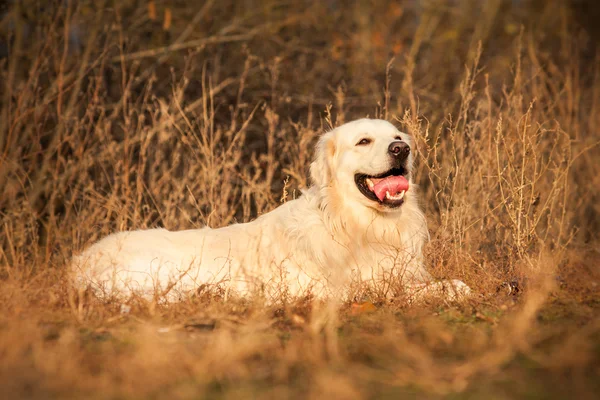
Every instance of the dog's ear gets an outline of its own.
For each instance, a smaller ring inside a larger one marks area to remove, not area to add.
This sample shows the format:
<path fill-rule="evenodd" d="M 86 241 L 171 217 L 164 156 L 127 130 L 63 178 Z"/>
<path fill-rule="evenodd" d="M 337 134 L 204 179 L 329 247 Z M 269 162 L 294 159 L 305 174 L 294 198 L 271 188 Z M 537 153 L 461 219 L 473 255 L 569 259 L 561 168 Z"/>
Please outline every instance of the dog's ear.
<path fill-rule="evenodd" d="M 310 168 L 310 174 L 314 185 L 322 187 L 328 186 L 332 178 L 333 168 L 333 159 L 336 148 L 333 131 L 323 134 L 320 138 L 315 149 L 315 156 Z"/>

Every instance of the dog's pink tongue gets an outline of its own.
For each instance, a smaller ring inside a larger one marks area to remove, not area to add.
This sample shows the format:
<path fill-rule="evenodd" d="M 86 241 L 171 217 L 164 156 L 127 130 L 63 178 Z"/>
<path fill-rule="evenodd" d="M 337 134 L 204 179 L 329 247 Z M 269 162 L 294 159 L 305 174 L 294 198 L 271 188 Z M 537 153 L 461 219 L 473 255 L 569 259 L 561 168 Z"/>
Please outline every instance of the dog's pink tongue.
<path fill-rule="evenodd" d="M 383 201 L 388 190 L 392 196 L 398 194 L 404 190 L 404 191 L 408 190 L 409 186 L 408 180 L 403 176 L 390 176 L 382 179 L 373 186 L 373 191 L 380 201 Z"/>

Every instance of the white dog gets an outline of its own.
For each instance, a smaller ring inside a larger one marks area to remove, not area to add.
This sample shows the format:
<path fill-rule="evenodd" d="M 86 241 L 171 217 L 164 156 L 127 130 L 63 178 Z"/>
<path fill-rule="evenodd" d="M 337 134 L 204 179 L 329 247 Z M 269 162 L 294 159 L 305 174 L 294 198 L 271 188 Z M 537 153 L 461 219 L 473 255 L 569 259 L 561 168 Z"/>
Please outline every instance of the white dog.
<path fill-rule="evenodd" d="M 99 241 L 74 259 L 75 280 L 79 286 L 91 287 L 98 295 L 130 295 L 134 293 L 149 298 L 159 295 L 172 302 L 192 294 L 201 287 L 219 287 L 227 293 L 242 295 L 259 292 L 270 298 L 285 295 L 295 296 L 310 295 L 321 297 L 345 295 L 355 283 L 381 288 L 389 295 L 391 284 L 401 282 L 407 293 L 416 297 L 421 293 L 442 293 L 452 299 L 468 294 L 469 288 L 460 281 L 433 282 L 423 265 L 422 247 L 428 236 L 425 218 L 419 207 L 412 180 L 411 138 L 384 120 L 362 119 L 341 126 L 322 135 L 317 145 L 315 159 L 310 168 L 313 185 L 297 199 L 292 200 L 251 222 L 217 229 L 207 228 L 174 232 L 158 229 L 115 233 Z"/>

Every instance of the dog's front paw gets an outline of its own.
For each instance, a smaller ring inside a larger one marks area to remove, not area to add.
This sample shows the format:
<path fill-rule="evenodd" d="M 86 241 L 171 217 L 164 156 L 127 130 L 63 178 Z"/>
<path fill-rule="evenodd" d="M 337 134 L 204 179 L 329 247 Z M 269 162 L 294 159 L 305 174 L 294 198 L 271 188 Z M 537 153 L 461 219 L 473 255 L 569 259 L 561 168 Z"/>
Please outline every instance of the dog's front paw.
<path fill-rule="evenodd" d="M 450 280 L 441 282 L 444 287 L 444 291 L 447 299 L 451 301 L 458 301 L 466 299 L 472 295 L 472 291 L 468 285 L 463 282 L 459 280 L 454 279 Z"/>
<path fill-rule="evenodd" d="M 442 298 L 448 301 L 463 301 L 470 297 L 472 294 L 470 287 L 460 280 L 445 280 L 443 281 L 420 283 L 407 285 L 405 289 L 409 299 L 411 302 L 424 300 L 434 298 Z"/>

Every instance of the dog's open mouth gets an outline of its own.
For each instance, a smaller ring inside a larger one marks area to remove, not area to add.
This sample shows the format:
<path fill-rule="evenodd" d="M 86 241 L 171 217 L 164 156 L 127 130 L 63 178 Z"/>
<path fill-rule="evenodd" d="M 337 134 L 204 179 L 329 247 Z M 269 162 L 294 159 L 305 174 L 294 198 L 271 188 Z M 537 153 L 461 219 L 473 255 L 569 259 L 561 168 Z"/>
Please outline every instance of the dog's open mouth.
<path fill-rule="evenodd" d="M 406 191 L 409 189 L 409 183 L 407 177 L 407 171 L 403 168 L 394 168 L 384 173 L 376 176 L 367 175 L 359 173 L 355 175 L 355 182 L 360 192 L 366 197 L 371 200 L 390 207 L 397 207 L 403 204 Z"/>

